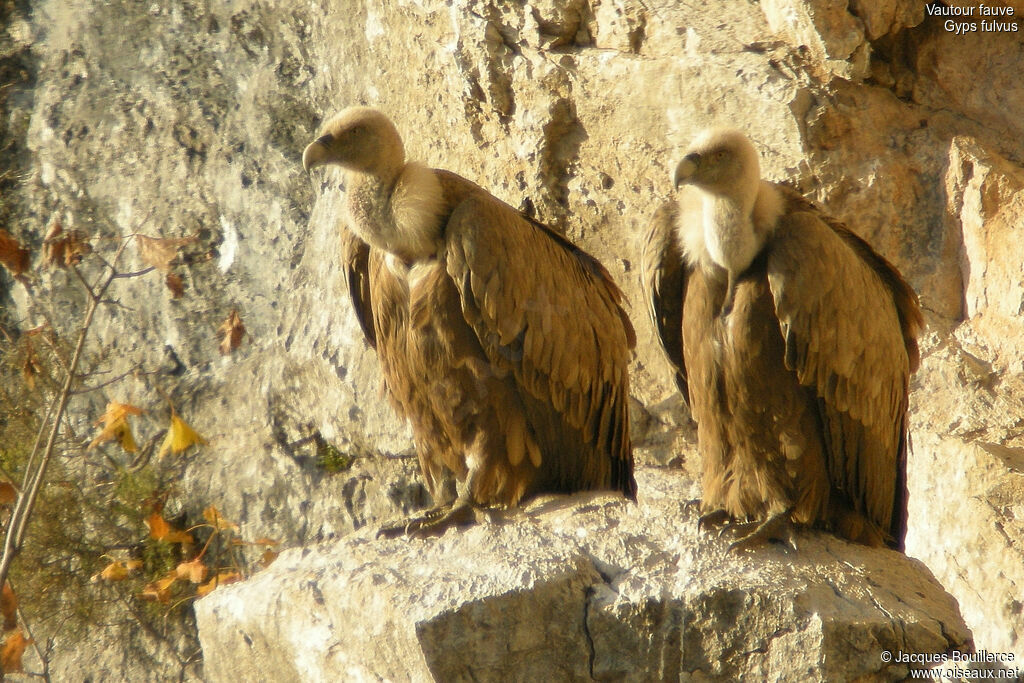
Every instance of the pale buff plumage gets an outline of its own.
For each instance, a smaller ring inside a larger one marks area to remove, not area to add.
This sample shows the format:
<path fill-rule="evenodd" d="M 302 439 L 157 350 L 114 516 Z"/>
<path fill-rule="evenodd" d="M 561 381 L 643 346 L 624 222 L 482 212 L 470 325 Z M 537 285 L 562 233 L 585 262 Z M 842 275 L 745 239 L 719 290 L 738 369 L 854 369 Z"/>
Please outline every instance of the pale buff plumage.
<path fill-rule="evenodd" d="M 306 148 L 302 160 L 307 169 L 332 162 L 345 168 L 349 214 L 348 229 L 342 229 L 343 259 L 354 308 L 368 340 L 377 350 L 387 393 L 398 413 L 411 422 L 426 485 L 437 498 L 447 471 L 464 483 L 459 501 L 474 505 L 513 505 L 533 493 L 612 488 L 635 498 L 628 416 L 628 362 L 635 335 L 620 305 L 620 293 L 601 264 L 570 243 L 458 175 L 405 162 L 401 138 L 392 123 L 377 110 L 352 107 L 326 123 L 322 136 Z M 420 529 L 435 527 L 433 518 L 416 521 Z"/>
<path fill-rule="evenodd" d="M 741 132 L 715 128 L 700 134 L 675 170 L 678 199 L 661 207 L 653 219 L 643 258 L 651 314 L 679 386 L 696 420 L 703 467 L 704 506 L 708 512 L 720 511 L 733 519 L 760 522 L 781 519 L 830 528 L 853 541 L 902 548 L 906 509 L 906 417 L 909 376 L 919 362 L 916 341 L 922 322 L 915 295 L 896 270 L 863 241 L 787 187 L 761 180 L 756 151 Z"/>

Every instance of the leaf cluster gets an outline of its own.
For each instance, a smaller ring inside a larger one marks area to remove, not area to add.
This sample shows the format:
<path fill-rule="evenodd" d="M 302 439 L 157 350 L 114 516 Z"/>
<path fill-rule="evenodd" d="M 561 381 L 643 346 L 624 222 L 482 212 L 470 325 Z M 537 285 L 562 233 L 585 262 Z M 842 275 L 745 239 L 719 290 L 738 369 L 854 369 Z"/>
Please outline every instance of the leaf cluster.
<path fill-rule="evenodd" d="M 184 518 L 166 520 L 164 505 L 174 492 L 165 458 L 207 443 L 170 404 L 169 419 L 158 449 L 160 431 L 137 440 L 140 431 L 153 431 L 136 423 L 148 411 L 127 401 L 110 400 L 102 414 L 93 415 L 97 429 L 90 437 L 76 432 L 65 411 L 71 396 L 112 387 L 127 374 L 88 388 L 89 370 L 80 370 L 84 343 L 97 309 L 122 304 L 106 292 L 113 282 L 157 272 L 173 298 L 185 295 L 185 266 L 205 257 L 196 237 L 162 238 L 134 233 L 123 237 L 102 238 L 52 222 L 37 253 L 0 226 L 0 278 L 4 271 L 25 288 L 33 315 L 40 314 L 32 302 L 45 271 L 66 271 L 88 296 L 79 326 L 77 342 L 59 337 L 48 318 L 32 329 L 18 331 L 0 322 L 0 531 L 5 539 L 0 571 L 0 612 L 5 628 L 0 645 L 0 674 L 23 670 L 22 657 L 31 646 L 48 681 L 48 660 L 57 641 L 88 641 L 87 631 L 99 625 L 145 635 L 186 665 L 196 657 L 180 651 L 183 646 L 196 641 L 189 610 L 174 609 L 220 586 L 243 578 L 247 547 L 262 552 L 261 563 L 273 561 L 275 542 L 268 539 L 247 542 L 213 505 L 204 509 L 202 522 L 182 527 Z M 237 310 L 232 311 L 216 331 L 221 355 L 235 352 L 247 331 Z M 131 244 L 144 267 L 131 272 L 120 269 L 118 260 Z M 127 464 L 115 451 L 138 455 Z M 101 459 L 89 458 L 89 450 L 101 454 Z"/>

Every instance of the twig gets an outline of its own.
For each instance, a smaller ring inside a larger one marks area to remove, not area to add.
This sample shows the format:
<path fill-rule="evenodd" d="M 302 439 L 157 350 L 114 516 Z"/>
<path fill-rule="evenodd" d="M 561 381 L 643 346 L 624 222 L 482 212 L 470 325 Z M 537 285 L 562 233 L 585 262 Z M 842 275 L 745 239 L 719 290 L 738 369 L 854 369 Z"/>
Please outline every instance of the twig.
<path fill-rule="evenodd" d="M 48 466 L 52 458 L 62 420 L 70 398 L 79 363 L 83 354 L 88 333 L 103 295 L 117 272 L 115 266 L 128 243 L 124 241 L 118 249 L 112 261 L 111 271 L 96 289 L 89 287 L 91 302 L 86 312 L 63 386 L 55 402 L 51 404 L 49 412 L 53 417 L 44 421 L 37 436 L 29 462 L 31 466 L 39 453 L 38 448 L 47 423 L 51 424 L 45 446 L 41 453 L 36 471 L 26 468 L 26 480 L 11 517 L 0 557 L 0 586 L 7 579 L 14 557 L 20 552 L 28 524 L 31 518 Z"/>
<path fill-rule="evenodd" d="M 91 299 L 95 302 L 98 298 L 93 288 L 84 277 L 76 264 L 72 264 L 71 269 L 85 289 Z M 112 266 L 110 270 L 113 270 Z"/>
<path fill-rule="evenodd" d="M 113 276 L 116 279 L 120 279 L 138 277 L 149 273 L 156 269 L 153 265 L 140 270 L 126 273 L 119 273 Z"/>
<path fill-rule="evenodd" d="M 136 368 L 125 372 L 111 379 L 94 386 L 84 386 L 71 392 L 75 395 L 83 394 L 93 392 L 115 383 L 131 375 L 142 376 L 157 374 L 159 371 L 149 371 L 139 372 Z"/>

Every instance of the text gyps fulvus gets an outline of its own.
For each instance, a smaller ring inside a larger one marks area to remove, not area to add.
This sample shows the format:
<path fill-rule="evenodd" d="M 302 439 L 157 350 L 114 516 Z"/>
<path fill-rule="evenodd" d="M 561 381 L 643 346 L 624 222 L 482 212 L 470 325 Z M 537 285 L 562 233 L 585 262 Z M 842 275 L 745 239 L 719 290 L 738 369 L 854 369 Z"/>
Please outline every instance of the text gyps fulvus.
<path fill-rule="evenodd" d="M 377 350 L 387 394 L 395 410 L 412 425 L 421 470 L 437 507 L 424 517 L 384 531 L 432 533 L 464 520 L 474 506 L 513 505 L 536 493 L 612 489 L 636 499 L 628 411 L 628 362 L 636 335 L 620 304 L 621 294 L 602 264 L 568 241 L 455 173 L 406 162 L 400 133 L 386 116 L 372 108 L 352 107 L 328 121 L 320 137 L 305 149 L 302 162 L 307 171 L 324 163 L 345 168 L 349 223 L 342 231 L 342 259 L 354 307 L 368 342 Z M 459 496 L 453 504 L 438 500 L 446 468 L 459 480 Z"/>
<path fill-rule="evenodd" d="M 664 204 L 655 215 L 644 247 L 643 270 L 652 318 L 680 388 L 698 426 L 705 519 L 735 520 L 743 534 L 735 546 L 746 547 L 774 537 L 792 542 L 792 523 L 825 527 L 852 541 L 902 549 L 906 527 L 907 414 L 909 378 L 920 362 L 916 339 L 923 325 L 916 296 L 894 267 L 861 239 L 787 186 L 761 181 L 757 151 L 740 131 L 714 128 L 698 135 L 674 172 L 678 200 Z"/>

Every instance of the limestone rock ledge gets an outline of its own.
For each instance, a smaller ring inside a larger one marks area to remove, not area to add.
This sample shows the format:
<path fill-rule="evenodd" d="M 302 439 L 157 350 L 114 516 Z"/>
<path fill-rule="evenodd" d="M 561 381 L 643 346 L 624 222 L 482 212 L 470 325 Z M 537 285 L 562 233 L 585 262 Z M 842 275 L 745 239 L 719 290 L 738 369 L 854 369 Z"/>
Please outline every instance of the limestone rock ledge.
<path fill-rule="evenodd" d="M 728 553 L 730 534 L 698 533 L 693 484 L 678 471 L 647 469 L 637 473 L 641 494 L 637 505 L 610 494 L 543 498 L 518 511 L 435 539 L 376 540 L 368 527 L 333 542 L 285 551 L 271 567 L 241 584 L 220 588 L 195 605 L 207 681 L 268 680 L 441 680 L 445 681 L 566 680 L 903 680 L 907 665 L 883 662 L 883 652 L 922 653 L 972 649 L 972 637 L 954 601 L 920 562 L 897 553 L 854 546 L 825 534 L 801 533 L 796 554 L 774 545 L 745 553 Z"/>

